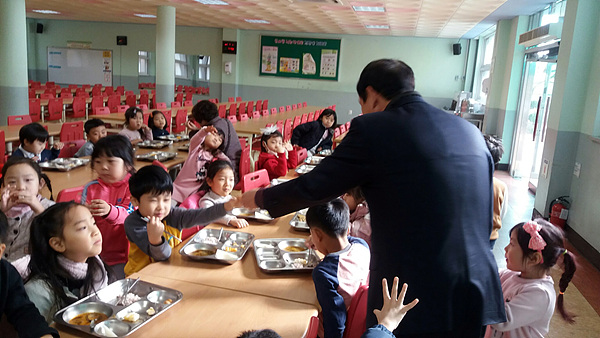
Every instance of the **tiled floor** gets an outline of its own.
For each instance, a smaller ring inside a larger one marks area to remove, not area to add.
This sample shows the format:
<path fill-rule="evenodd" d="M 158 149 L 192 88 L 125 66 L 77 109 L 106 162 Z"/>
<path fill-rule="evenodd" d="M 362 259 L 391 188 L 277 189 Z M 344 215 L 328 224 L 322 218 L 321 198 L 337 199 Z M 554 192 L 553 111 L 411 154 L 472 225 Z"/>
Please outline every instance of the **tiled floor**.
<path fill-rule="evenodd" d="M 576 251 L 568 242 L 566 248 L 576 255 L 578 267 L 572 282 L 577 289 L 571 292 L 573 296 L 569 299 L 569 288 L 565 294 L 565 303 L 578 311 L 587 313 L 580 316 L 580 320 L 573 325 L 569 325 L 557 318 L 553 319 L 548 337 L 567 337 L 571 338 L 600 337 L 600 300 L 600 272 Z M 531 219 L 534 205 L 534 195 L 528 190 L 527 181 L 513 178 L 505 171 L 496 171 L 495 176 L 507 184 L 509 193 L 507 213 L 503 219 L 503 226 L 500 232 L 500 236 L 494 247 L 494 255 L 499 267 L 505 267 L 504 248 L 509 240 L 509 230 L 516 224 Z M 560 275 L 561 271 L 552 271 L 553 276 Z M 570 304 L 569 302 L 578 302 L 582 304 Z"/>

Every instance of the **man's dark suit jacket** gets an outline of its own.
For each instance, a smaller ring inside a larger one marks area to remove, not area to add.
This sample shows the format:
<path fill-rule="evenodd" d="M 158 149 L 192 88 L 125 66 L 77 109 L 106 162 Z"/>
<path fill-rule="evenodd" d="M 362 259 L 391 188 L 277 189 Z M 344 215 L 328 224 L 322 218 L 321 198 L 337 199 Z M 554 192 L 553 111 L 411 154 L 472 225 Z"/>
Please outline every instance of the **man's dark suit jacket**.
<path fill-rule="evenodd" d="M 489 238 L 492 228 L 492 187 L 493 163 L 480 131 L 467 121 L 429 105 L 415 92 L 410 92 L 392 100 L 385 111 L 368 114 L 355 118 L 343 142 L 311 172 L 289 182 L 259 191 L 255 198 L 258 205 L 267 209 L 274 218 L 302 208 L 328 201 L 355 186 L 361 186 L 370 208 L 372 229 L 371 266 L 367 327 L 377 323 L 372 311 L 382 307 L 382 278 L 387 278 L 390 287 L 394 276 L 409 285 L 406 301 L 419 297 L 420 303 L 407 314 L 395 334 L 410 334 L 453 331 L 470 327 L 476 329 L 483 325 L 505 321 L 504 303 L 496 264 L 489 246 Z"/>

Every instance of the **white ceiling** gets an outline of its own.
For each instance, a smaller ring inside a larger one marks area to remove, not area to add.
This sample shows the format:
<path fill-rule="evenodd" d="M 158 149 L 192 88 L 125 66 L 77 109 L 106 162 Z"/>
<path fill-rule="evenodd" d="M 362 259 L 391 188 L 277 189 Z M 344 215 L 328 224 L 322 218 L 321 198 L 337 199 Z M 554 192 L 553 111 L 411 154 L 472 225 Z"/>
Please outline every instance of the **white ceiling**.
<path fill-rule="evenodd" d="M 191 0 L 43 0 L 26 0 L 27 16 L 31 18 L 155 24 L 156 18 L 139 18 L 133 14 L 147 14 L 156 15 L 157 7 L 163 5 L 176 7 L 177 25 L 278 31 L 366 35 L 409 36 L 451 38 L 473 38 L 500 19 L 509 18 L 519 15 L 528 15 L 540 10 L 552 0 L 381 0 L 377 1 L 367 0 L 359 1 L 337 0 L 224 0 L 229 5 L 207 5 Z M 376 6 L 385 8 L 385 12 L 356 12 L 352 6 Z M 39 14 L 32 10 L 54 10 L 61 14 Z M 366 25 L 385 25 L 388 29 L 378 29 L 366 28 Z M 249 23 L 244 19 L 265 20 L 270 23 Z"/>

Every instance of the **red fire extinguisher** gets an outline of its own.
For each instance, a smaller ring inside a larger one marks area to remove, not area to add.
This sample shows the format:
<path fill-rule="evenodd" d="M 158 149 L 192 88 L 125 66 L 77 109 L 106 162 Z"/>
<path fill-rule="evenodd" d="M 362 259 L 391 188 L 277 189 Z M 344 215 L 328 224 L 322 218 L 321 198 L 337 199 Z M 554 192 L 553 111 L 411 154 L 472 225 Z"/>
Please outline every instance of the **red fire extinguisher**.
<path fill-rule="evenodd" d="M 564 228 L 568 216 L 568 212 L 571 204 L 568 199 L 568 196 L 562 196 L 551 202 L 550 207 L 550 222 L 555 225 Z"/>

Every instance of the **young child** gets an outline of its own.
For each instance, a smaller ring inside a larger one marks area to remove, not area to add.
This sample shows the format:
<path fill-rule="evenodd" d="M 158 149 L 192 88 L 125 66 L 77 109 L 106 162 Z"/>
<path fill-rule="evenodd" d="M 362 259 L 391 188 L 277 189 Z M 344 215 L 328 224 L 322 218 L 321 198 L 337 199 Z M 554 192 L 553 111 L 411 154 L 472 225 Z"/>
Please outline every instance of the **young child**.
<path fill-rule="evenodd" d="M 23 157 L 31 159 L 36 162 L 44 162 L 55 159 L 57 158 L 64 144 L 61 142 L 54 142 L 53 146 L 51 150 L 45 149 L 49 136 L 48 131 L 43 126 L 38 123 L 31 123 L 23 126 L 19 131 L 19 138 L 20 144 L 17 150 L 13 152 L 12 157 Z"/>
<path fill-rule="evenodd" d="M 332 145 L 333 132 L 333 128 L 337 123 L 337 116 L 335 111 L 331 109 L 325 109 L 320 115 L 318 120 L 302 124 L 294 128 L 292 135 L 291 142 L 293 145 L 297 145 L 307 149 L 308 156 L 312 156 L 322 150 L 331 149 Z"/>
<path fill-rule="evenodd" d="M 218 160 L 211 163 L 208 168 L 206 178 L 201 188 L 200 189 L 206 192 L 199 202 L 199 208 L 204 209 L 220 203 L 228 202 L 232 197 L 230 194 L 235 184 L 233 168 L 229 161 L 222 160 Z M 244 219 L 239 219 L 233 215 L 225 215 L 225 216 L 215 221 L 215 222 L 231 226 L 238 228 L 247 227 L 249 223 Z"/>
<path fill-rule="evenodd" d="M 226 212 L 241 204 L 235 197 L 223 204 L 218 204 L 206 209 L 184 209 L 171 206 L 171 197 L 173 189 L 173 183 L 168 173 L 159 166 L 150 165 L 140 169 L 136 174 L 132 175 L 129 181 L 132 203 L 139 208 L 127 217 L 125 221 L 125 231 L 131 244 L 129 255 L 129 259 L 125 268 L 125 273 L 129 275 L 138 271 L 147 265 L 155 261 L 163 261 L 169 258 L 173 247 L 181 243 L 181 229 L 209 223 L 225 216 Z"/>
<path fill-rule="evenodd" d="M 138 143 L 144 140 L 153 140 L 153 137 L 151 129 L 148 126 L 144 125 L 143 116 L 143 111 L 136 107 L 131 107 L 126 110 L 125 115 L 125 123 L 124 128 L 118 134 L 123 135 L 129 139 L 134 146 Z"/>
<path fill-rule="evenodd" d="M 160 136 L 164 136 L 169 135 L 168 128 L 168 124 L 165 115 L 161 111 L 155 110 L 152 113 L 148 122 L 148 127 L 152 130 L 153 138 L 156 139 Z"/>
<path fill-rule="evenodd" d="M 368 283 L 370 256 L 370 249 L 364 240 L 348 236 L 349 210 L 345 202 L 340 197 L 329 202 L 309 208 L 306 215 L 306 220 L 310 230 L 310 237 L 307 243 L 325 255 L 324 259 L 315 268 L 312 274 L 319 303 L 322 309 L 322 326 L 319 330 L 319 337 L 343 337 L 348 309 L 352 298 L 360 286 Z"/>
<path fill-rule="evenodd" d="M 25 291 L 21 277 L 15 268 L 8 262 L 2 259 L 3 252 L 6 247 L 8 224 L 6 216 L 0 211 L 0 317 L 6 316 L 7 320 L 14 328 L 20 337 L 41 337 L 45 338 L 54 337 L 59 338 L 58 332 L 54 329 L 49 327 L 44 318 L 40 314 L 36 307 L 29 299 Z M 6 330 L 7 328 L 0 326 L 0 330 Z M 10 336 L 8 332 L 3 332 Z"/>
<path fill-rule="evenodd" d="M 573 255 L 564 248 L 564 236 L 561 229 L 542 219 L 517 224 L 510 230 L 510 241 L 504 250 L 508 268 L 500 271 L 500 279 L 505 300 L 507 322 L 487 326 L 485 338 L 508 337 L 514 338 L 537 337 L 543 337 L 548 333 L 550 321 L 554 311 L 556 297 L 553 280 L 548 274 L 549 270 L 561 259 L 564 270 L 559 283 L 559 295 L 557 301 L 557 307 L 563 319 L 570 323 L 574 323 L 573 316 L 564 309 L 564 293 L 575 272 L 576 268 Z"/>
<path fill-rule="evenodd" d="M 84 127 L 87 137 L 87 142 L 75 153 L 74 157 L 90 156 L 93 152 L 94 146 L 98 141 L 100 139 L 107 136 L 107 131 L 104 122 L 100 119 L 95 118 L 89 120 L 85 122 Z"/>
<path fill-rule="evenodd" d="M 345 201 L 349 208 L 350 214 L 349 235 L 355 237 L 361 238 L 366 241 L 369 246 L 371 245 L 371 229 L 369 209 L 361 189 L 357 186 L 342 195 L 342 199 Z"/>
<path fill-rule="evenodd" d="M 505 214 L 507 209 L 506 207 L 508 199 L 507 185 L 503 181 L 493 176 L 493 189 L 494 193 L 493 208 L 493 227 L 490 239 L 490 246 L 492 250 L 496 241 L 499 236 L 498 232 L 502 225 L 502 218 Z M 491 135 L 484 135 L 484 139 L 493 159 L 496 170 L 504 151 L 502 141 Z"/>
<path fill-rule="evenodd" d="M 104 239 L 101 257 L 113 270 L 118 279 L 124 278 L 124 268 L 127 261 L 129 244 L 125 235 L 124 222 L 127 216 L 130 203 L 129 179 L 131 175 L 135 171 L 133 161 L 134 156 L 131 144 L 127 138 L 121 135 L 110 135 L 96 142 L 91 158 L 91 165 L 98 178 L 88 183 L 84 188 L 81 201 L 89 208 Z"/>
<path fill-rule="evenodd" d="M 58 203 L 50 207 L 34 219 L 31 229 L 31 237 L 29 247 L 31 254 L 29 264 L 29 274 L 26 279 L 25 288 L 30 299 L 36 306 L 48 323 L 52 323 L 54 314 L 60 309 L 106 286 L 108 282 L 108 275 L 107 270 L 99 255 L 102 249 L 102 237 L 89 210 L 84 206 L 71 201 Z"/>
<path fill-rule="evenodd" d="M 173 185 L 173 193 L 172 198 L 179 203 L 180 203 L 200 188 L 205 179 L 208 164 L 215 159 L 228 160 L 227 156 L 222 152 L 223 146 L 223 132 L 212 126 L 206 126 L 199 130 L 190 140 L 189 153 L 188 158 L 185 162 Z"/>
<path fill-rule="evenodd" d="M 269 174 L 269 179 L 271 180 L 286 175 L 289 169 L 295 168 L 297 165 L 297 156 L 296 152 L 289 142 L 282 143 L 283 136 L 276 126 L 273 126 L 262 129 L 261 146 L 261 152 L 258 159 L 257 165 L 257 169 L 266 169 Z"/>
<path fill-rule="evenodd" d="M 2 170 L 2 178 L 0 178 L 2 185 L 0 207 L 1 211 L 5 213 L 8 219 L 8 237 L 6 242 L 8 245 L 4 253 L 4 258 L 12 262 L 28 254 L 28 249 L 30 229 L 33 218 L 50 206 L 54 204 L 54 202 L 43 197 L 40 193 L 45 184 L 52 193 L 50 181 L 47 176 L 43 174 L 38 164 L 30 159 L 22 157 L 11 157 L 5 164 Z"/>

